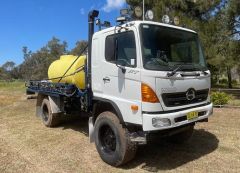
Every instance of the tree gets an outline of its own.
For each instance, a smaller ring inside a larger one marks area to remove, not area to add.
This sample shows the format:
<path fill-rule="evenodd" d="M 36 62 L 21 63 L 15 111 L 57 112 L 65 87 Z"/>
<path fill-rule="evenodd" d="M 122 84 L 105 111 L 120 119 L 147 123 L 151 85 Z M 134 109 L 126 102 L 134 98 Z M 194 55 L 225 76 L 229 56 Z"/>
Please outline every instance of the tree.
<path fill-rule="evenodd" d="M 79 41 L 76 43 L 76 47 L 71 50 L 70 54 L 74 55 L 78 55 L 76 56 L 80 55 L 80 53 L 86 54 L 87 53 L 87 49 L 83 52 L 83 51 L 86 47 L 88 43 L 87 41 L 83 40 L 84 41 Z"/>
<path fill-rule="evenodd" d="M 240 65 L 239 59 L 240 57 L 239 51 L 240 52 L 239 31 L 239 27 L 238 25 L 240 12 L 240 2 L 236 0 L 229 0 L 226 7 L 221 10 L 218 15 L 214 16 L 213 23 L 210 27 L 214 28 L 214 32 L 209 32 L 209 26 L 207 32 L 208 32 L 212 35 L 210 35 L 206 33 L 204 34 L 209 36 L 208 37 L 207 41 L 208 41 L 213 45 L 208 45 L 208 51 L 209 49 L 212 53 L 212 58 L 209 58 L 207 61 L 213 65 L 218 66 L 218 68 L 221 68 L 226 71 L 228 80 L 228 87 L 232 89 L 232 68 L 233 68 Z"/>
<path fill-rule="evenodd" d="M 7 62 L 3 64 L 0 68 L 0 80 L 10 80 L 11 78 L 11 72 L 14 68 L 15 67 L 15 63 L 11 61 L 7 61 Z"/>
<path fill-rule="evenodd" d="M 23 51 L 24 61 L 19 67 L 20 68 L 15 70 L 19 70 L 21 74 L 22 78 L 26 80 L 32 79 L 36 80 L 45 79 L 48 77 L 48 73 L 47 75 L 49 65 L 54 61 L 58 59 L 59 59 L 60 56 L 68 53 L 67 49 L 67 45 L 66 41 L 60 42 L 60 40 L 54 37 L 48 42 L 48 43 L 39 50 L 35 52 L 33 52 L 29 51 L 27 47 L 23 47 Z"/>
<path fill-rule="evenodd" d="M 228 21 L 227 26 L 228 32 L 229 30 L 230 36 L 231 36 L 235 39 L 239 40 L 240 36 L 240 1 L 238 0 L 229 0 L 228 9 L 227 7 L 226 14 L 226 20 Z"/>
<path fill-rule="evenodd" d="M 23 57 L 25 61 L 30 58 L 30 57 L 32 53 L 32 52 L 27 49 L 29 48 L 25 46 L 22 48 L 23 56 Z"/>
<path fill-rule="evenodd" d="M 0 69 L 0 80 L 5 80 L 6 78 L 6 74 L 3 68 L 1 66 Z"/>
<path fill-rule="evenodd" d="M 166 14 L 173 17 L 174 16 L 179 16 L 184 24 L 190 24 L 192 23 L 188 21 L 199 20 L 204 20 L 211 13 L 208 13 L 222 1 L 220 0 L 214 0 L 210 1 L 200 0 L 171 0 L 173 1 L 165 0 L 145 0 L 145 5 L 147 8 L 151 8 L 154 10 L 155 14 L 155 21 L 161 21 L 162 16 Z M 142 0 L 127 0 L 127 3 L 133 8 L 138 5 L 142 5 Z"/>
<path fill-rule="evenodd" d="M 49 52 L 50 58 L 52 58 L 52 60 L 56 60 L 57 59 L 62 55 L 68 53 L 67 50 L 67 43 L 68 42 L 64 41 L 61 43 L 60 44 L 60 40 L 54 37 L 53 36 L 52 40 L 49 41 L 46 46 L 41 49 L 47 49 Z"/>
<path fill-rule="evenodd" d="M 2 69 L 6 71 L 7 72 L 9 72 L 14 68 L 15 64 L 15 63 L 11 61 L 8 61 L 2 65 Z"/>

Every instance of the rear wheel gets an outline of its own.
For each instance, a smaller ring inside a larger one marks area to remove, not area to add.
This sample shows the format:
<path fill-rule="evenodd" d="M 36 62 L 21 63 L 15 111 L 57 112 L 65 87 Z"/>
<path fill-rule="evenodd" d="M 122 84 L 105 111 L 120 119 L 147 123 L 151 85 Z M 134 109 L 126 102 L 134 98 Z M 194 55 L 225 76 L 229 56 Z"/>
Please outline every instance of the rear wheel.
<path fill-rule="evenodd" d="M 186 130 L 185 130 L 181 132 L 176 134 L 169 137 L 168 136 L 168 141 L 175 143 L 180 143 L 178 144 L 183 143 L 184 143 L 188 141 L 192 136 L 194 129 L 194 125 L 189 125 Z"/>
<path fill-rule="evenodd" d="M 59 116 L 58 118 L 57 114 L 52 114 L 51 108 L 49 100 L 45 98 L 46 99 L 43 99 L 41 107 L 42 115 L 41 113 L 42 122 L 43 122 L 45 126 L 49 127 L 53 127 L 58 125 L 59 123 Z"/>
<path fill-rule="evenodd" d="M 128 133 L 127 129 L 122 127 L 119 120 L 116 116 L 116 115 L 110 112 L 102 112 L 98 117 L 95 124 L 94 133 L 95 144 L 98 152 L 103 161 L 113 166 L 118 166 L 128 162 L 129 161 L 133 159 L 136 153 L 137 147 L 136 143 L 131 142 Z"/>

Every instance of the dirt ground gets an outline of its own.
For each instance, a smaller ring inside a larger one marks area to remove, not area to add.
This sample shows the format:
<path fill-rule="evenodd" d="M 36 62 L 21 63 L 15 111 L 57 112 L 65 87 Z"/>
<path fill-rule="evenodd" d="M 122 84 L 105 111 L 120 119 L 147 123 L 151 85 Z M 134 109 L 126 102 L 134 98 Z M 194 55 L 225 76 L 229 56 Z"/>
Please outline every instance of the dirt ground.
<path fill-rule="evenodd" d="M 201 123 L 197 124 L 192 139 L 187 143 L 183 145 L 172 144 L 164 142 L 155 143 L 140 147 L 138 150 L 135 160 L 120 168 L 114 168 L 104 163 L 100 158 L 95 148 L 94 144 L 89 144 L 87 121 L 86 119 L 75 120 L 74 122 L 67 122 L 56 128 L 47 128 L 42 124 L 40 119 L 35 116 L 35 100 L 26 100 L 23 91 L 19 91 L 9 92 L 0 90 L 0 173 L 11 172 L 32 172 L 36 173 L 45 172 L 68 172 L 70 173 L 79 172 L 162 172 L 166 171 L 173 172 L 240 172 L 240 109 L 214 109 L 214 114 L 210 119 L 208 123 Z"/>

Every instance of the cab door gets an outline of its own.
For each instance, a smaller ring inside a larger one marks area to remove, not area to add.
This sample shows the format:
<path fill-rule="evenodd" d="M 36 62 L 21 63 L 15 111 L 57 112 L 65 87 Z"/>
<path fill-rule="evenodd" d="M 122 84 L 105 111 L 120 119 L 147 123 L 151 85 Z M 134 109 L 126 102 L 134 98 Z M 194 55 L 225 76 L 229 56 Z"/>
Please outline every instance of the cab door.
<path fill-rule="evenodd" d="M 135 31 L 133 30 L 116 33 L 112 32 L 106 34 L 105 41 L 104 46 L 105 44 L 104 58 L 102 64 L 104 68 L 102 72 L 102 85 L 104 97 L 105 97 L 114 102 L 118 107 L 122 114 L 124 121 L 129 123 L 142 124 L 141 107 L 141 88 L 139 62 L 138 42 L 135 40 L 139 40 Z M 132 110 L 133 105 L 137 106 L 139 110 Z"/>

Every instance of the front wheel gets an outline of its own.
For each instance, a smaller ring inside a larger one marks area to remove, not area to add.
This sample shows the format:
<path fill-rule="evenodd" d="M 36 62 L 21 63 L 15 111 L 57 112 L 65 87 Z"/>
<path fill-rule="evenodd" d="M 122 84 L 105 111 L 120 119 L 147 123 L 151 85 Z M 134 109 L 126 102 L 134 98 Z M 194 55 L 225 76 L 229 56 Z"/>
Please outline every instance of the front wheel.
<path fill-rule="evenodd" d="M 102 112 L 98 117 L 95 124 L 94 133 L 95 144 L 98 152 L 103 161 L 113 166 L 117 166 L 122 165 L 133 159 L 136 153 L 137 147 L 136 143 L 131 142 L 128 133 L 127 129 L 122 127 L 119 120 L 114 113 L 110 112 Z"/>

